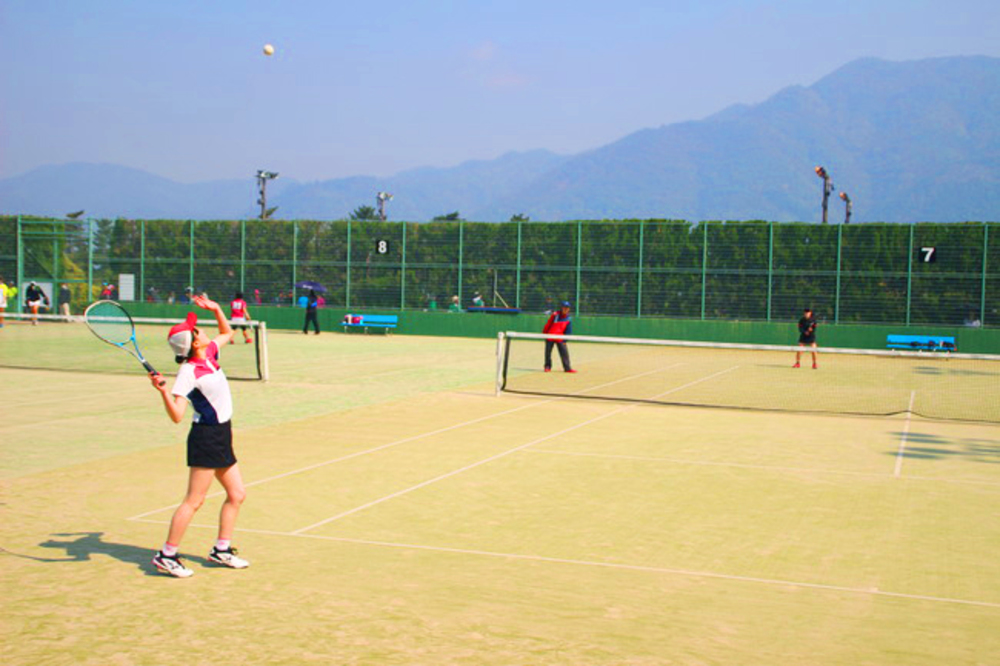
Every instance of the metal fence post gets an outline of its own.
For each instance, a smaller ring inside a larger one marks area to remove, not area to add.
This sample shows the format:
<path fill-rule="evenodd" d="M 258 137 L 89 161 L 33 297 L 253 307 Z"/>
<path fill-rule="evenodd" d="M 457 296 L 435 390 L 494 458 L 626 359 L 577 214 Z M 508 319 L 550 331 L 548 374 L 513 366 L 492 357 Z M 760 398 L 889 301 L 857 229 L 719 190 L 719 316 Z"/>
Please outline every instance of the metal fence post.
<path fill-rule="evenodd" d="M 702 221 L 703 231 L 703 241 L 701 287 L 701 310 L 700 317 L 703 321 L 706 317 L 706 287 L 708 242 L 708 225 Z"/>
<path fill-rule="evenodd" d="M 459 220 L 459 236 L 458 259 L 458 282 L 456 294 L 458 295 L 460 304 L 463 302 L 462 297 L 463 273 L 464 255 L 464 220 Z"/>
<path fill-rule="evenodd" d="M 402 257 L 401 264 L 400 287 L 400 310 L 405 310 L 406 275 L 406 260 L 407 252 L 406 248 L 407 238 L 407 222 L 401 222 L 402 226 Z"/>
<path fill-rule="evenodd" d="M 192 290 L 195 286 L 194 273 L 194 249 L 195 227 L 195 220 L 189 220 L 189 281 L 188 286 L 192 287 Z"/>
<path fill-rule="evenodd" d="M 346 280 L 345 307 L 349 309 L 351 306 L 351 249 L 352 245 L 351 234 L 352 227 L 350 218 L 347 221 L 347 236 L 346 259 Z"/>
<path fill-rule="evenodd" d="M 523 222 L 519 219 L 516 223 L 517 227 L 517 240 L 516 273 L 516 284 L 515 305 L 516 309 L 521 307 L 521 303 L 520 299 L 521 293 L 521 274 L 522 252 L 522 226 Z"/>
<path fill-rule="evenodd" d="M 911 223 L 909 230 L 909 250 L 908 257 L 907 280 L 906 315 L 906 320 L 905 325 L 910 327 L 911 319 L 912 280 L 913 249 L 914 247 L 914 235 L 915 225 Z"/>
<path fill-rule="evenodd" d="M 986 304 L 987 282 L 987 267 L 988 257 L 989 235 L 989 223 L 984 223 L 983 252 L 982 258 L 981 281 L 981 299 L 979 316 L 980 322 L 984 327 L 986 324 Z"/>
<path fill-rule="evenodd" d="M 774 223 L 769 221 L 769 237 L 768 260 L 768 276 L 767 299 L 767 321 L 771 321 L 772 317 L 773 259 Z"/>
<path fill-rule="evenodd" d="M 22 217 L 18 214 L 17 219 L 17 226 L 16 230 L 17 234 L 16 263 L 16 282 L 15 286 L 19 293 L 15 296 L 16 306 L 16 312 L 21 314 L 23 298 L 20 292 L 22 285 L 24 276 L 23 265 L 23 256 L 24 258 L 23 246 Z M 91 263 L 92 262 L 88 261 L 88 276 Z M 88 241 L 88 248 L 93 244 Z M 88 293 L 88 304 L 90 297 Z"/>
<path fill-rule="evenodd" d="M 140 290 L 140 296 L 139 300 L 141 301 L 145 292 L 145 281 L 144 277 L 145 269 L 144 263 L 145 255 L 145 220 L 140 220 L 140 274 L 139 278 Z"/>
<path fill-rule="evenodd" d="M 838 225 L 837 246 L 836 282 L 835 301 L 835 323 L 839 323 L 840 306 L 841 286 L 842 256 L 842 238 L 844 225 Z"/>
<path fill-rule="evenodd" d="M 293 242 L 292 265 L 292 282 L 291 286 L 292 304 L 294 306 L 296 302 L 296 292 L 297 275 L 298 253 L 298 220 L 293 220 Z"/>
<path fill-rule="evenodd" d="M 94 223 L 93 219 L 87 219 L 88 229 L 88 256 L 87 263 L 88 285 L 87 302 L 89 303 L 93 297 L 93 261 L 94 239 Z"/>
<path fill-rule="evenodd" d="M 574 299 L 574 304 L 575 312 L 579 315 L 581 306 L 580 301 L 582 274 L 582 221 L 577 221 L 577 234 L 576 243 L 577 247 L 576 268 L 576 289 Z"/>
<path fill-rule="evenodd" d="M 246 220 L 240 220 L 240 231 L 241 235 L 240 240 L 240 291 L 245 294 L 246 245 Z"/>
<path fill-rule="evenodd" d="M 645 220 L 639 220 L 639 245 L 637 275 L 637 291 L 636 314 L 637 318 L 641 318 L 642 314 L 642 292 L 643 280 L 644 246 L 644 232 Z"/>

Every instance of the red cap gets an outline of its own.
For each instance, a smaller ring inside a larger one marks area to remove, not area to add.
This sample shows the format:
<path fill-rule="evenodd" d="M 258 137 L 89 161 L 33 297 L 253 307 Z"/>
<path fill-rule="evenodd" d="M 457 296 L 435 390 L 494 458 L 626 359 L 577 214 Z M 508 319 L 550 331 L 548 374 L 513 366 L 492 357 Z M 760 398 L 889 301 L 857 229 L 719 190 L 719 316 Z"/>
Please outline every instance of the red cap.
<path fill-rule="evenodd" d="M 184 321 L 172 327 L 168 334 L 168 342 L 176 356 L 187 357 L 190 352 L 193 337 L 192 332 L 197 322 L 197 315 L 193 312 L 189 312 Z"/>

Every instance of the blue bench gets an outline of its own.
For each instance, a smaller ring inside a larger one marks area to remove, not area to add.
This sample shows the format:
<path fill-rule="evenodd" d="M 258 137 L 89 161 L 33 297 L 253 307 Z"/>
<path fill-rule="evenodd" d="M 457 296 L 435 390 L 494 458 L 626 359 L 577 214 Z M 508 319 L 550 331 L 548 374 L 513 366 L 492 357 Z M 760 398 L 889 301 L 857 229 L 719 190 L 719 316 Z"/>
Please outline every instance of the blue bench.
<path fill-rule="evenodd" d="M 956 339 L 952 336 L 905 335 L 893 335 L 891 334 L 887 336 L 887 348 L 904 349 L 915 351 L 934 351 L 953 352 L 957 350 Z"/>
<path fill-rule="evenodd" d="M 363 328 L 366 334 L 369 328 L 378 328 L 383 329 L 387 335 L 390 330 L 398 327 L 398 315 L 347 315 L 341 324 L 345 333 L 354 328 Z"/>

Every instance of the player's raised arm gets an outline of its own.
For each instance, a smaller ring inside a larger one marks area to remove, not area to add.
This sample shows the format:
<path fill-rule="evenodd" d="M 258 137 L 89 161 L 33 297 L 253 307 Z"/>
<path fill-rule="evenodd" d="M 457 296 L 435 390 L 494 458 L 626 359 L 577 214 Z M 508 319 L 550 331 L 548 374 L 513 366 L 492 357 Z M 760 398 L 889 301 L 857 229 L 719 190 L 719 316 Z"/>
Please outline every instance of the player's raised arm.
<path fill-rule="evenodd" d="M 219 335 L 212 340 L 220 347 L 229 343 L 233 336 L 233 331 L 220 305 L 217 303 L 201 295 L 197 295 L 192 298 L 197 306 L 214 313 L 218 325 Z"/>

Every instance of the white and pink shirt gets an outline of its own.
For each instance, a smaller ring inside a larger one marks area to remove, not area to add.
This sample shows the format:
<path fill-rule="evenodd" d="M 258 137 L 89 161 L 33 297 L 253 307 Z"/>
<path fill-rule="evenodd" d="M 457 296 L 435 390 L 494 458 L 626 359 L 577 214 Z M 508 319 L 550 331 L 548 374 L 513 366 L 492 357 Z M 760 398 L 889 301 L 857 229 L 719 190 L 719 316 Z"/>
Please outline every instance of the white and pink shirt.
<path fill-rule="evenodd" d="M 231 420 L 233 412 L 232 398 L 227 379 L 219 364 L 219 349 L 217 343 L 213 342 L 207 347 L 205 359 L 195 359 L 184 362 L 178 371 L 171 393 L 188 399 L 194 410 L 193 422 L 203 424 L 221 424 Z"/>

